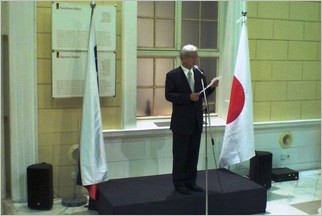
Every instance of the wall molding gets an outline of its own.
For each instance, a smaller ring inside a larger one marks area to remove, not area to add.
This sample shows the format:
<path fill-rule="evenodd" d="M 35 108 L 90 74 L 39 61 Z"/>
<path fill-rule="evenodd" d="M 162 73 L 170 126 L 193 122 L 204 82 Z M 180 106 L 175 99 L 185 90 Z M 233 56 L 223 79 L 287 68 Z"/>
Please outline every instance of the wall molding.
<path fill-rule="evenodd" d="M 137 123 L 137 127 L 128 129 L 104 130 L 104 139 L 116 139 L 129 140 L 133 138 L 152 136 L 155 137 L 157 136 L 172 135 L 168 127 L 159 127 L 154 124 L 155 120 L 151 120 L 140 123 L 142 124 Z M 255 134 L 261 131 L 267 130 L 268 131 L 280 131 L 286 128 L 290 130 L 295 130 L 299 129 L 317 127 L 321 127 L 321 119 L 310 119 L 306 120 L 298 120 L 286 121 L 264 122 L 254 122 L 254 132 Z M 211 128 L 213 133 L 218 134 L 223 134 L 225 130 L 225 125 L 224 120 L 214 116 L 211 120 L 212 127 Z"/>

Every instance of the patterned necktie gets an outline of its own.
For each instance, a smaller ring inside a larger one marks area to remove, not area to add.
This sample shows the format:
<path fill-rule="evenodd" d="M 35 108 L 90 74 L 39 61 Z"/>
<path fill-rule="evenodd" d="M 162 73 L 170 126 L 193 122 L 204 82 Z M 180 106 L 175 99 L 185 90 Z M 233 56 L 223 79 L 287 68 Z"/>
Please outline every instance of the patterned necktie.
<path fill-rule="evenodd" d="M 188 82 L 190 86 L 192 92 L 194 92 L 194 84 L 192 76 L 192 72 L 189 70 L 187 78 L 188 78 Z"/>

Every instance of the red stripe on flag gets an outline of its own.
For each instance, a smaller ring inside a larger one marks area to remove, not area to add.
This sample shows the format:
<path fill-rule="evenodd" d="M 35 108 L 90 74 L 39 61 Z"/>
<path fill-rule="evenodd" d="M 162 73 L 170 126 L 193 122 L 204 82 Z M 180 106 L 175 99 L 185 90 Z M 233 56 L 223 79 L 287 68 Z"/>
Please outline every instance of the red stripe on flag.
<path fill-rule="evenodd" d="M 243 109 L 245 101 L 245 96 L 244 89 L 242 85 L 236 77 L 234 76 L 232 85 L 232 89 L 230 98 L 229 109 L 227 119 L 227 124 L 228 124 L 234 121 L 240 114 Z"/>
<path fill-rule="evenodd" d="M 94 200 L 97 200 L 98 197 L 96 196 L 98 196 L 97 191 L 97 184 L 92 184 L 94 185 L 85 186 L 85 187 L 88 191 L 90 198 Z"/>

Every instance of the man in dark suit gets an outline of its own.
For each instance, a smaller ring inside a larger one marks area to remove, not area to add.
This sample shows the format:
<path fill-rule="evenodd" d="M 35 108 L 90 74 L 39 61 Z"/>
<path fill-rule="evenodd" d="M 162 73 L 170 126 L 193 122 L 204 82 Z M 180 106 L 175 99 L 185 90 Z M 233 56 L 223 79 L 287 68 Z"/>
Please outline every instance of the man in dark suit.
<path fill-rule="evenodd" d="M 180 52 L 181 65 L 167 73 L 165 85 L 165 96 L 168 101 L 172 102 L 172 113 L 170 129 L 173 131 L 173 163 L 172 178 L 175 189 L 180 193 L 185 194 L 189 194 L 189 190 L 200 192 L 203 192 L 202 188 L 196 185 L 197 173 L 197 167 L 202 129 L 203 129 L 203 109 L 202 102 L 203 94 L 198 93 L 202 90 L 202 81 L 203 79 L 205 88 L 207 85 L 205 77 L 201 72 L 194 68 L 198 58 L 198 48 L 192 45 L 185 45 Z M 218 85 L 218 80 L 210 82 L 213 84 L 206 91 L 207 96 L 214 92 L 215 89 Z"/>

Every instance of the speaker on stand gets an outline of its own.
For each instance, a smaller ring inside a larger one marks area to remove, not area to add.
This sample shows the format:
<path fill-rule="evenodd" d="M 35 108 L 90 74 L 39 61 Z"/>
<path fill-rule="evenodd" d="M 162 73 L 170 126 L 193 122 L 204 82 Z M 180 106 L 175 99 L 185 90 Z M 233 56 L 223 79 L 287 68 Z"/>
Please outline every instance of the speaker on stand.
<path fill-rule="evenodd" d="M 28 207 L 30 208 L 42 210 L 48 210 L 52 208 L 53 204 L 53 168 L 51 164 L 45 163 L 37 163 L 39 164 L 34 164 L 27 167 L 27 187 Z"/>
<path fill-rule="evenodd" d="M 272 163 L 272 154 L 271 152 L 263 151 L 255 151 L 255 155 L 252 159 L 251 157 L 250 163 L 249 178 L 255 182 L 259 183 L 267 189 L 271 188 L 271 183 Z"/>

